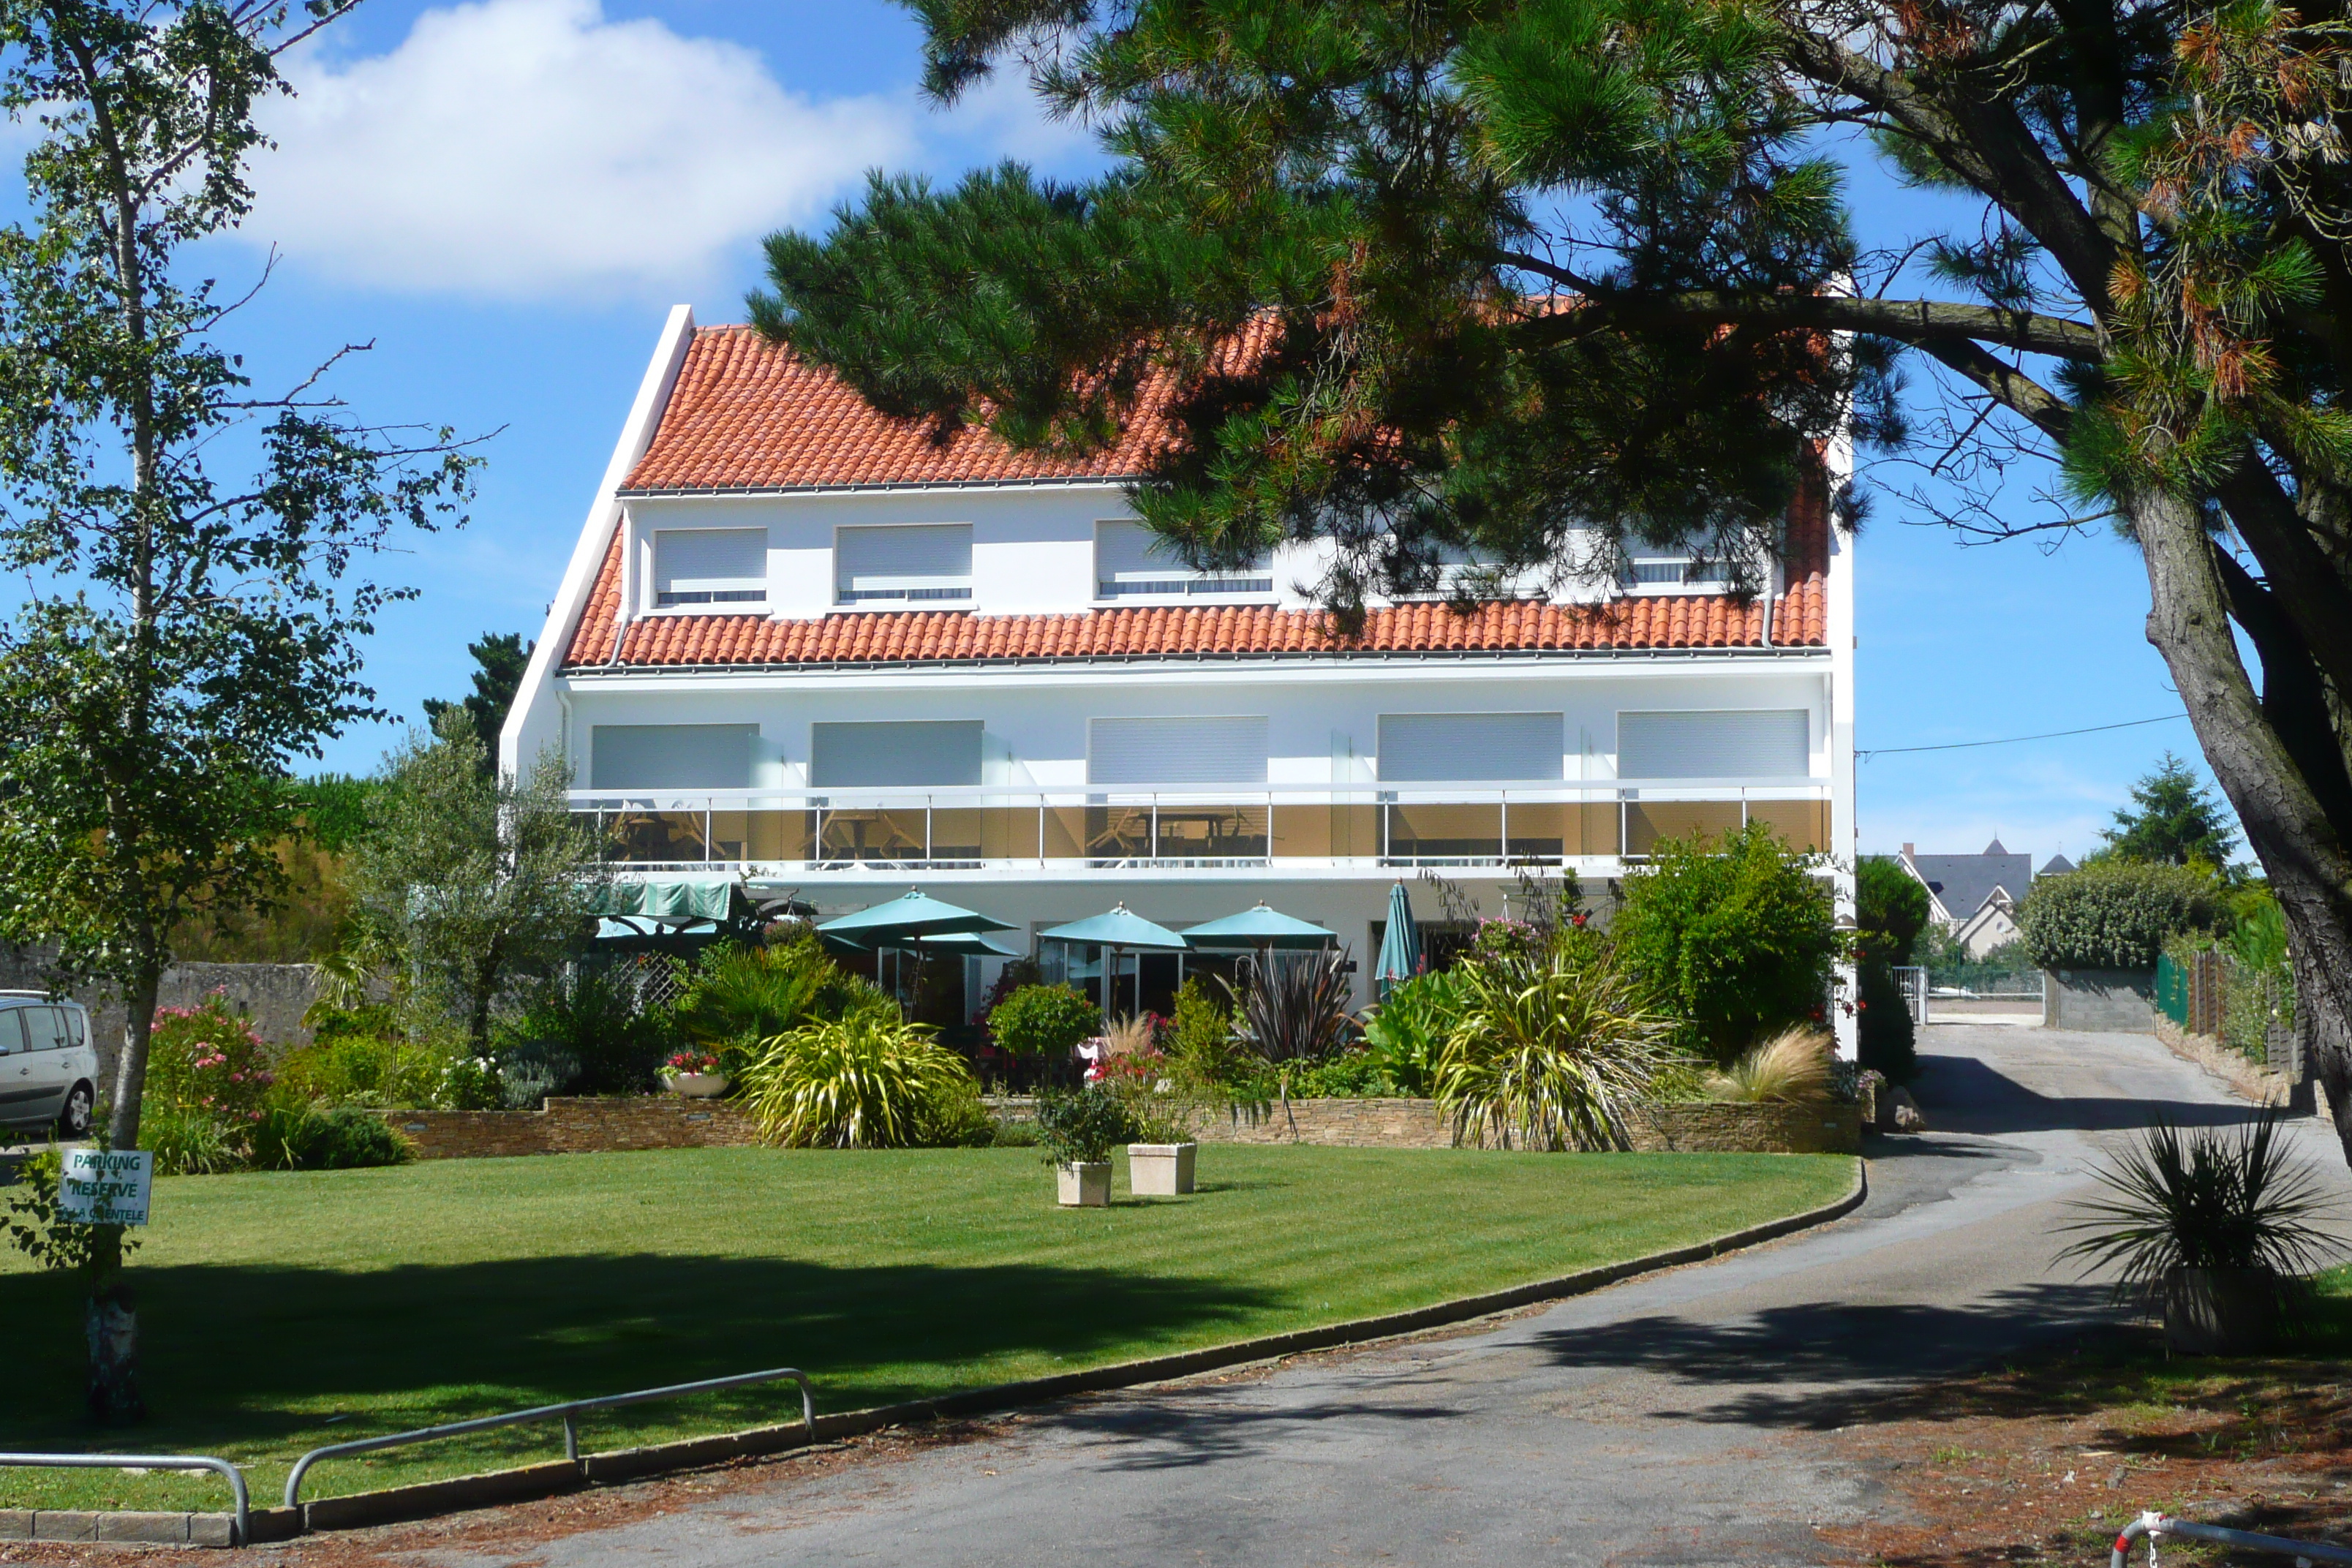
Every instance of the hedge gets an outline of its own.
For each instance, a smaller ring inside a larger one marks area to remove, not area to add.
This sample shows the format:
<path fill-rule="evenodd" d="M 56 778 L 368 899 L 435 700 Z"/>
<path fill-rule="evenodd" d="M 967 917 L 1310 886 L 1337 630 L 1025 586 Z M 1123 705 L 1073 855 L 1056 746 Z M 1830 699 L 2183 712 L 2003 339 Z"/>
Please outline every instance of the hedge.
<path fill-rule="evenodd" d="M 2217 910 L 2211 879 L 2199 870 L 2169 865 L 2107 863 L 2036 881 L 2018 913 L 2024 944 L 2031 961 L 2042 969 L 2152 970 L 2167 939 L 2177 932 L 2210 926 Z"/>

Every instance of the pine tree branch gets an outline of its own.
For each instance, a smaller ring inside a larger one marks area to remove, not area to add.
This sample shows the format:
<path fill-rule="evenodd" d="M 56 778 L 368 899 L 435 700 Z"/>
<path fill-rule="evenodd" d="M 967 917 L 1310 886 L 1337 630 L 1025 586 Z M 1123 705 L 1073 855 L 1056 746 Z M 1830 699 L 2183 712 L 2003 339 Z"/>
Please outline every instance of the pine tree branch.
<path fill-rule="evenodd" d="M 1956 302 L 1794 294 L 1745 296 L 1712 290 L 1647 296 L 1586 283 L 1580 290 L 1585 297 L 1577 310 L 1541 317 L 1524 323 L 1519 333 L 1529 342 L 1545 342 L 1573 336 L 1603 323 L 1717 322 L 1863 332 L 1921 345 L 1938 341 L 1974 342 L 2063 358 L 2096 363 L 2105 353 L 2101 333 L 2095 326 L 2035 312 Z M 1533 258 L 1507 253 L 1509 263 L 1574 285 L 1566 270 L 1544 267 Z"/>

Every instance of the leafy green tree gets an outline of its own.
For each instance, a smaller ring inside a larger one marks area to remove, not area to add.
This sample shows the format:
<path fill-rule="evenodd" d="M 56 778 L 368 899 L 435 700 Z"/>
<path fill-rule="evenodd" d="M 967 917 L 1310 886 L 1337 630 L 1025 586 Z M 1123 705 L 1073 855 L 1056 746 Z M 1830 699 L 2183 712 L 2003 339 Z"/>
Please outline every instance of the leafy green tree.
<path fill-rule="evenodd" d="M 467 647 L 478 666 L 472 677 L 473 692 L 456 704 L 440 699 L 426 699 L 423 705 L 428 728 L 436 728 L 443 714 L 455 709 L 463 711 L 483 746 L 490 766 L 496 766 L 500 733 L 527 669 L 536 642 L 525 645 L 520 633 L 488 633 Z"/>
<path fill-rule="evenodd" d="M 465 1035 L 478 1056 L 488 1054 L 494 1006 L 519 981 L 548 974 L 578 941 L 609 877 L 594 835 L 577 825 L 569 809 L 570 765 L 551 749 L 518 782 L 483 766 L 484 746 L 462 709 L 445 710 L 431 742 L 413 734 L 388 760 L 386 788 L 376 797 L 371 829 L 358 848 L 352 880 L 370 937 L 386 953 L 426 1020 L 452 1025 Z"/>
<path fill-rule="evenodd" d="M 34 119 L 23 217 L 0 228 L 0 562 L 26 593 L 0 636 L 0 939 L 54 950 L 58 978 L 99 977 L 121 992 L 130 1023 L 117 1056 L 106 1136 L 116 1148 L 136 1147 L 156 989 L 184 921 L 268 900 L 283 874 L 272 849 L 293 824 L 289 766 L 351 721 L 376 712 L 360 676 L 360 641 L 393 594 L 355 574 L 393 530 L 448 521 L 466 494 L 467 462 L 446 435 L 357 424 L 319 391 L 320 370 L 290 389 L 257 389 L 220 335 L 240 303 L 193 269 L 187 248 L 235 226 L 249 205 L 245 161 L 261 143 L 254 106 L 282 89 L 277 58 L 342 12 L 344 0 L 317 0 L 295 21 L 283 6 L 205 0 L 163 8 L 110 0 L 0 0 L 0 101 L 16 120 Z M 138 1405 L 128 1333 L 94 1335 L 106 1415 L 129 1415 Z M 102 1258 L 99 1297 L 114 1290 Z"/>
<path fill-rule="evenodd" d="M 1175 395 L 1171 438 L 1138 485 L 1144 518 L 1198 565 L 1231 564 L 1284 538 L 1336 542 L 1323 595 L 1346 622 L 1373 587 L 1428 588 L 1449 549 L 1494 564 L 1456 596 L 1499 592 L 1509 575 L 1609 580 L 1632 543 L 1691 546 L 1753 585 L 1780 545 L 1778 520 L 1843 422 L 1953 486 L 1898 497 L 1982 534 L 2040 533 L 2112 518 L 2147 564 L 2148 627 L 2293 933 L 2302 1022 L 2346 1138 L 2352 1139 L 2352 418 L 2340 405 L 2352 352 L 2352 174 L 2337 124 L 2352 84 L 2352 38 L 2333 11 L 2307 15 L 2270 1 L 2165 7 L 2113 0 L 909 0 L 925 26 L 926 89 L 950 100 L 1006 63 L 1025 71 L 1052 109 L 1097 126 L 1115 166 L 1084 185 L 1056 186 L 1009 164 L 945 188 L 883 176 L 820 237 L 774 236 L 760 328 L 843 374 L 880 409 L 948 430 L 978 421 L 1021 447 L 1084 447 L 1109 438 L 1147 382 Z M 1951 222 L 1884 255 L 1852 239 L 1833 146 L 1943 194 Z M 2055 461 L 2064 511 L 2039 512 L 2003 497 L 2015 463 Z M 1847 492 L 1837 515 L 1857 522 L 1868 494 Z"/>
<path fill-rule="evenodd" d="M 1891 966 L 1911 964 L 1916 942 L 1930 922 L 1930 904 L 1927 889 L 1896 861 L 1885 856 L 1864 857 L 1857 868 L 1856 921 L 1876 951 L 1873 955 Z"/>
<path fill-rule="evenodd" d="M 1767 825 L 1756 823 L 1726 837 L 1661 839 L 1653 848 L 1648 865 L 1623 879 L 1622 902 L 1609 928 L 1622 962 L 1681 1022 L 1678 1043 L 1727 1062 L 1767 1035 L 1792 1024 L 1821 1023 L 1826 1016 L 1832 964 L 1838 949 L 1827 885 L 1812 874 L 1819 858 L 1791 850 Z"/>
<path fill-rule="evenodd" d="M 2224 807 L 2197 778 L 2184 761 L 2167 752 L 2157 770 L 2140 780 L 2131 790 L 2132 807 L 2116 811 L 2113 827 L 2102 832 L 2103 847 L 2097 857 L 2142 863 L 2203 867 L 2218 874 L 2227 872 L 2239 845 Z"/>

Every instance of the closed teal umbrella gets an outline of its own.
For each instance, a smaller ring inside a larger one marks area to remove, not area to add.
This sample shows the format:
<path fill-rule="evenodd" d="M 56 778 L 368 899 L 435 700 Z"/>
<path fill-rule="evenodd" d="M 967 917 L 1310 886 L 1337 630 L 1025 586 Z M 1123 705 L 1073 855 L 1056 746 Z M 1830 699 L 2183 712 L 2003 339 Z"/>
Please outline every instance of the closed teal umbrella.
<path fill-rule="evenodd" d="M 1392 885 L 1384 932 L 1373 975 L 1374 984 L 1382 996 L 1395 984 L 1422 973 L 1423 957 L 1405 885 L 1401 880 Z"/>
<path fill-rule="evenodd" d="M 1261 902 L 1248 910 L 1186 929 L 1182 936 L 1194 948 L 1317 949 L 1336 942 L 1336 932 L 1282 913 Z"/>

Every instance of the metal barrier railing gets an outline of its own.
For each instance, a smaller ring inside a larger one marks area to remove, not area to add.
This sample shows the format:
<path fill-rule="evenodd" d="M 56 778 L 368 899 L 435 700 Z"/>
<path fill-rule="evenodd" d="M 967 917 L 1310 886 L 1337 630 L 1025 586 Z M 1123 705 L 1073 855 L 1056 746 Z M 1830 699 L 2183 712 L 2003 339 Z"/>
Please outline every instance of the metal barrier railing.
<path fill-rule="evenodd" d="M 212 1470 L 228 1478 L 235 1500 L 233 1542 L 241 1547 L 249 1541 L 249 1501 L 247 1483 L 241 1470 L 232 1462 L 215 1457 L 172 1455 L 59 1454 L 0 1452 L 0 1467 Z"/>
<path fill-rule="evenodd" d="M 283 1502 L 289 1509 L 299 1507 L 299 1488 L 311 1465 L 325 1458 L 374 1451 L 474 1432 L 543 1420 L 562 1419 L 566 1458 L 577 1465 L 580 1459 L 576 1417 L 581 1413 L 787 1379 L 797 1383 L 803 1405 L 803 1418 L 813 1440 L 815 1435 L 813 1397 L 808 1379 L 798 1368 L 781 1368 L 563 1403 L 443 1425 L 379 1437 L 359 1439 L 313 1449 L 298 1458 L 286 1481 Z"/>
<path fill-rule="evenodd" d="M 2118 1534 L 2112 1552 L 2111 1568 L 2126 1568 L 2132 1542 L 2145 1538 L 2149 1543 L 2148 1564 L 2154 1568 L 2159 1538 L 2171 1537 L 2224 1544 L 2296 1559 L 2299 1565 L 2323 1563 L 2352 1564 L 2352 1548 L 2320 1542 L 2306 1542 L 2179 1520 L 2154 1511 L 2143 1513 Z"/>

